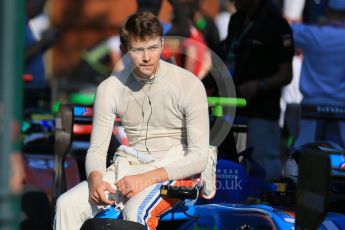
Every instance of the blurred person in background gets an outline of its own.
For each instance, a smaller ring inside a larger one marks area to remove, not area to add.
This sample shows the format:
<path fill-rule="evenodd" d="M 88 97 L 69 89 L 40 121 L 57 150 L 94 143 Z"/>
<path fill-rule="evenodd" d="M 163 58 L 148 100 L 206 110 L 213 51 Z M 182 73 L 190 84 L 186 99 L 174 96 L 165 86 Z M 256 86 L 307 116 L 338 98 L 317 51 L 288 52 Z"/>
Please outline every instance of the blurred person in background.
<path fill-rule="evenodd" d="M 22 191 L 24 181 L 25 177 L 24 163 L 22 155 L 20 152 L 15 151 L 10 154 L 10 163 L 9 161 L 10 168 L 10 172 L 9 185 L 10 191 L 14 193 L 15 194 L 20 194 Z M 11 131 L 10 129 L 11 144 L 12 144 L 19 140 L 20 131 L 21 129 L 20 124 L 16 121 L 15 120 L 11 122 L 10 127 Z M 0 100 L 0 121 L 3 121 L 4 109 L 2 104 Z M 4 128 L 0 122 L 0 130 L 4 135 L 5 133 Z"/>
<path fill-rule="evenodd" d="M 298 108 L 297 104 L 301 103 L 302 95 L 299 89 L 299 82 L 302 62 L 303 56 L 301 52 L 297 51 L 293 58 L 293 78 L 290 84 L 284 86 L 282 90 L 282 94 L 280 103 L 281 107 L 280 125 L 282 128 L 286 128 L 284 123 L 286 107 L 289 106 L 288 110 L 289 109 L 293 109 L 297 107 Z M 303 11 L 305 4 L 305 0 L 285 0 L 283 3 L 283 11 L 282 9 L 283 17 L 290 23 L 303 22 Z M 294 116 L 298 116 L 298 112 L 291 113 L 287 111 L 290 114 Z M 294 132 L 293 136 L 296 134 Z"/>
<path fill-rule="evenodd" d="M 214 20 L 206 15 L 203 9 L 203 1 L 201 0 L 184 0 L 183 2 L 186 7 L 188 16 L 192 23 L 194 27 L 198 29 L 201 32 L 205 42 L 209 49 L 213 50 L 214 51 L 218 45 L 220 41 L 218 30 Z"/>
<path fill-rule="evenodd" d="M 50 104 L 50 91 L 49 87 L 47 83 L 46 75 L 46 71 L 44 61 L 44 53 L 50 48 L 54 45 L 58 38 L 58 33 L 56 28 L 51 27 L 46 30 L 42 33 L 40 37 L 36 37 L 32 30 L 29 24 L 30 20 L 41 14 L 45 6 L 46 0 L 27 0 L 26 3 L 25 37 L 24 71 L 24 76 L 27 78 L 24 78 L 25 83 L 24 92 L 24 109 L 42 107 L 42 103 L 46 104 Z M 43 105 L 49 108 L 46 109 L 50 109 L 50 105 Z M 42 92 L 44 91 L 48 92 L 45 94 Z M 49 102 L 42 102 L 46 100 Z"/>
<path fill-rule="evenodd" d="M 300 87 L 303 97 L 301 104 L 302 112 L 302 118 L 300 121 L 300 131 L 294 146 L 299 146 L 303 144 L 317 140 L 331 140 L 345 147 L 345 122 L 342 120 L 332 119 L 334 120 L 310 119 L 303 118 L 303 114 L 309 109 L 317 106 L 326 110 L 335 117 L 344 111 L 345 107 L 345 67 L 344 63 L 345 59 L 345 0 L 329 0 L 326 12 L 326 20 L 322 20 L 320 24 L 293 24 L 292 27 L 296 48 L 301 49 L 303 54 L 303 59 L 300 80 Z"/>
<path fill-rule="evenodd" d="M 303 11 L 305 7 L 305 4 L 306 0 L 284 0 L 283 5 L 283 9 L 282 13 L 285 18 L 289 23 L 296 22 L 302 22 L 303 20 Z"/>
<path fill-rule="evenodd" d="M 228 26 L 230 19 L 231 15 L 232 15 L 236 12 L 235 1 L 236 0 L 224 0 L 220 1 L 220 12 L 216 15 L 214 20 L 217 27 L 220 39 L 220 41 L 224 40 L 227 36 L 228 32 Z"/>
<path fill-rule="evenodd" d="M 32 74 L 32 79 L 31 84 L 44 85 L 46 82 L 45 75 L 45 71 L 43 57 L 44 52 L 50 48 L 56 42 L 57 38 L 57 30 L 54 28 L 49 28 L 37 37 L 38 33 L 34 34 L 32 29 L 30 26 L 29 20 L 34 18 L 42 13 L 46 0 L 27 0 L 26 5 L 26 14 L 25 37 L 25 74 Z"/>
<path fill-rule="evenodd" d="M 21 192 L 22 192 L 23 185 L 25 177 L 24 163 L 22 154 L 18 152 L 14 152 L 16 153 L 12 153 L 10 157 L 10 166 L 11 170 L 10 175 L 10 189 L 13 193 L 18 194 Z"/>
<path fill-rule="evenodd" d="M 166 37 L 164 46 L 163 55 L 163 59 L 184 68 L 188 70 L 194 74 L 201 80 L 207 75 L 211 67 L 212 63 L 211 59 L 211 55 L 209 51 L 204 37 L 201 31 L 195 27 L 193 20 L 193 16 L 196 8 L 193 4 L 197 2 L 194 0 L 181 0 L 183 10 L 187 16 L 187 21 L 184 27 L 189 31 L 189 35 L 186 37 L 175 37 L 177 36 Z"/>
<path fill-rule="evenodd" d="M 292 76 L 292 59 L 294 52 L 291 28 L 280 12 L 271 0 L 235 0 L 237 11 L 231 18 L 228 29 L 228 36 L 223 43 L 223 48 L 225 45 L 225 55 L 224 60 L 228 65 L 233 77 L 238 96 L 247 99 L 247 106 L 243 109 L 237 109 L 237 117 L 247 117 L 247 147 L 253 147 L 253 159 L 259 163 L 265 170 L 267 180 L 275 180 L 280 178 L 281 174 L 280 140 L 280 130 L 278 122 L 280 114 L 280 104 L 281 88 L 291 82 Z"/>
<path fill-rule="evenodd" d="M 303 22 L 313 24 L 325 19 L 325 10 L 327 7 L 327 2 L 330 0 L 302 0 L 300 1 L 305 2 L 305 5 L 303 13 Z"/>
<path fill-rule="evenodd" d="M 172 10 L 171 23 L 169 23 L 161 21 L 163 28 L 163 35 L 166 36 L 175 36 L 188 37 L 189 35 L 189 28 L 186 26 L 188 21 L 188 17 L 182 3 L 181 4 L 181 0 L 168 0 L 172 7 Z M 158 16 L 161 9 L 162 1 L 163 0 L 137 0 L 137 4 L 138 8 L 137 12 L 147 11 L 152 13 L 157 16 Z"/>

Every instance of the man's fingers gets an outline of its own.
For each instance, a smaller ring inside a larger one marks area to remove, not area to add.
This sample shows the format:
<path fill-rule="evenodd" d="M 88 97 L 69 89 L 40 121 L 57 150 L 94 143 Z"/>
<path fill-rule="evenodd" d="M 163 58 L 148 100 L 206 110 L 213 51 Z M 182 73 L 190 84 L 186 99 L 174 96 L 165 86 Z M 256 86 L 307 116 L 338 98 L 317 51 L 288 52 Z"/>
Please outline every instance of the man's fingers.
<path fill-rule="evenodd" d="M 121 179 L 114 184 L 119 188 L 124 188 L 125 182 L 124 184 L 124 179 Z"/>
<path fill-rule="evenodd" d="M 106 198 L 105 194 L 104 196 L 104 192 L 103 190 L 98 192 L 99 198 L 100 201 L 104 204 L 109 205 L 111 205 L 115 202 L 113 201 L 112 201 Z"/>
<path fill-rule="evenodd" d="M 90 201 L 91 201 L 98 205 L 110 205 L 114 204 L 114 203 L 113 199 L 109 199 L 108 195 L 109 196 L 111 194 L 115 194 L 115 190 L 110 186 L 112 185 L 104 181 L 100 181 L 99 183 L 94 183 L 90 184 L 90 190 L 92 191 L 90 194 Z"/>
<path fill-rule="evenodd" d="M 113 188 L 110 184 L 107 184 L 107 189 L 110 193 L 115 194 L 115 190 Z"/>
<path fill-rule="evenodd" d="M 120 190 L 121 194 L 125 189 L 126 187 L 122 180 L 119 181 L 115 184 L 119 192 Z"/>
<path fill-rule="evenodd" d="M 128 196 L 128 194 L 129 194 L 133 191 L 130 189 L 125 189 L 125 191 L 124 189 L 122 193 L 124 196 Z"/>
<path fill-rule="evenodd" d="M 96 191 L 92 193 L 91 198 L 96 199 L 94 200 L 99 200 L 99 196 L 97 192 Z"/>
<path fill-rule="evenodd" d="M 91 200 L 94 204 L 99 205 L 100 205 L 99 200 L 94 197 L 91 197 Z"/>
<path fill-rule="evenodd" d="M 136 194 L 134 192 L 130 192 L 125 196 L 128 198 L 130 198 L 134 196 Z"/>
<path fill-rule="evenodd" d="M 91 194 L 90 199 L 92 202 L 98 205 L 100 205 L 100 202 L 99 197 L 97 193 L 98 192 L 93 192 L 95 193 Z"/>

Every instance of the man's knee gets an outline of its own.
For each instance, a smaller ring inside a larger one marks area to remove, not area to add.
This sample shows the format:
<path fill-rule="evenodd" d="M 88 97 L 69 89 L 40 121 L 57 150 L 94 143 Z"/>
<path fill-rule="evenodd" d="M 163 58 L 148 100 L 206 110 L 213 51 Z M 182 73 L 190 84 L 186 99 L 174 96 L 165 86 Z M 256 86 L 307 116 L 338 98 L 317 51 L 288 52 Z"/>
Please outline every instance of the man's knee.
<path fill-rule="evenodd" d="M 82 182 L 66 192 L 60 195 L 57 200 L 56 205 L 57 209 L 59 208 L 63 209 L 67 207 L 69 208 L 67 209 L 82 209 L 82 210 L 86 208 L 89 209 L 90 204 L 88 198 L 89 195 L 87 182 Z"/>
<path fill-rule="evenodd" d="M 136 222 L 140 224 L 144 225 L 149 229 L 156 229 L 157 225 L 158 225 L 159 217 L 152 213 L 150 215 L 146 215 L 146 213 L 145 212 L 141 213 L 137 210 L 136 209 L 126 208 L 126 206 L 122 212 L 123 219 L 126 220 Z"/>
<path fill-rule="evenodd" d="M 68 205 L 69 202 L 70 204 L 70 200 L 64 195 L 66 194 L 63 194 L 59 196 L 56 202 L 56 208 L 58 209 L 62 209 L 67 207 Z"/>
<path fill-rule="evenodd" d="M 126 220 L 135 222 L 139 222 L 140 223 L 142 218 L 143 217 L 138 214 L 138 210 L 129 208 L 127 206 L 123 209 L 122 213 L 123 219 Z"/>

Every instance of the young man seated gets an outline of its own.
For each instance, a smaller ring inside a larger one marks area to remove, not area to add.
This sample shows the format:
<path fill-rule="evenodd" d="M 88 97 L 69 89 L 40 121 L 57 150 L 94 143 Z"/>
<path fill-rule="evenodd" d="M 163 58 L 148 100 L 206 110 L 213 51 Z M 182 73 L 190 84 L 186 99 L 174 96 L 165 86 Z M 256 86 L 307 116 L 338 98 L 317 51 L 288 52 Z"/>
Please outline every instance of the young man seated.
<path fill-rule="evenodd" d="M 59 197 L 56 208 L 54 229 L 79 229 L 85 220 L 92 217 L 108 205 L 115 205 L 118 210 L 122 211 L 123 219 L 140 223 L 144 225 L 149 229 L 155 229 L 158 224 L 159 216 L 174 206 L 179 200 L 162 198 L 159 193 L 161 184 L 180 185 L 193 185 L 192 177 L 199 174 L 205 169 L 209 155 L 209 129 L 208 104 L 205 90 L 200 80 L 191 73 L 177 66 L 160 60 L 163 44 L 161 23 L 156 16 L 147 12 L 141 12 L 130 16 L 120 29 L 121 49 L 128 56 L 131 63 L 120 72 L 116 72 L 97 87 L 94 109 L 93 125 L 90 148 L 87 153 L 86 162 L 87 180 L 79 184 Z M 120 117 L 128 138 L 130 149 L 138 153 L 133 155 L 128 154 L 126 149 L 118 149 L 115 155 L 114 164 L 106 169 L 106 156 L 115 117 Z M 141 158 L 142 153 L 146 156 L 146 160 Z"/>

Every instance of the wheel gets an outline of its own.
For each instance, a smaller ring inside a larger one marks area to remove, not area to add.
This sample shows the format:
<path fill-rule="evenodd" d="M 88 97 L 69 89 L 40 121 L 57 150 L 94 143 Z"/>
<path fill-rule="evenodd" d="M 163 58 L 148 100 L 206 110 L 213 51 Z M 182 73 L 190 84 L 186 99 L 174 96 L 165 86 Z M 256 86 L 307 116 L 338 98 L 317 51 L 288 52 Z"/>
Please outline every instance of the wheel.
<path fill-rule="evenodd" d="M 136 230 L 146 230 L 146 227 L 143 225 L 135 222 L 123 220 L 119 219 L 120 220 L 108 218 L 92 218 L 85 221 L 80 230 L 111 230 L 115 229 L 120 230 L 129 230 L 127 229 Z"/>

